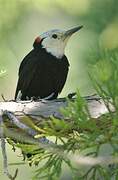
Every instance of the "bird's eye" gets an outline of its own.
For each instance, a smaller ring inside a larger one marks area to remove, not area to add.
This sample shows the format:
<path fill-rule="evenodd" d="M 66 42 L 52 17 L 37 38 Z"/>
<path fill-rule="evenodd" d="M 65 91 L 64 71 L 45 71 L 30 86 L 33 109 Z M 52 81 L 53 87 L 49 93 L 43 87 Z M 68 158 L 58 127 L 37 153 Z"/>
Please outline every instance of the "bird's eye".
<path fill-rule="evenodd" d="M 55 40 L 57 38 L 57 34 L 53 34 L 52 36 Z"/>

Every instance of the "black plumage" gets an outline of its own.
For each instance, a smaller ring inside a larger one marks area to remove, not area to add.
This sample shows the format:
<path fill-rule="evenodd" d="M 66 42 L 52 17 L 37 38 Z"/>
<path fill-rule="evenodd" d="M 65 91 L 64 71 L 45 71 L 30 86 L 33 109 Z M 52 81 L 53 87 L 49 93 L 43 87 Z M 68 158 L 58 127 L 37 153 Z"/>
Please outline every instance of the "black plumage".
<path fill-rule="evenodd" d="M 34 49 L 25 57 L 21 63 L 19 70 L 19 77 L 15 95 L 15 100 L 17 97 L 19 92 L 21 92 L 21 100 L 26 100 L 28 96 L 29 100 L 31 97 L 40 98 L 44 98 L 50 96 L 53 92 L 53 97 L 52 95 L 50 99 L 54 99 L 57 98 L 58 94 L 61 92 L 66 80 L 68 72 L 69 64 L 69 63 L 65 55 L 60 59 L 57 58 L 49 53 L 43 48 L 42 47 L 40 42 L 40 44 L 34 43 Z"/>

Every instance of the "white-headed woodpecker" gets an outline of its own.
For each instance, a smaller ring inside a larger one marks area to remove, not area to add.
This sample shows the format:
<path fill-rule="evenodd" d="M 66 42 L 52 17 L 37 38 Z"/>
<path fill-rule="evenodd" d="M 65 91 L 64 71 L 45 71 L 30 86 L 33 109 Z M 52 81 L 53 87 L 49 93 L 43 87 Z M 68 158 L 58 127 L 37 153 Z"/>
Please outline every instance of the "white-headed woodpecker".
<path fill-rule="evenodd" d="M 79 26 L 68 30 L 52 30 L 44 33 L 36 38 L 33 45 L 33 50 L 27 55 L 26 56 L 21 63 L 19 70 L 19 77 L 18 81 L 15 95 L 15 99 L 19 99 L 24 100 L 31 99 L 32 97 L 39 98 L 55 99 L 62 90 L 64 86 L 67 76 L 69 67 L 69 63 L 66 56 L 64 54 L 65 47 L 69 38 L 70 38 L 72 34 L 80 30 L 83 26 Z"/>

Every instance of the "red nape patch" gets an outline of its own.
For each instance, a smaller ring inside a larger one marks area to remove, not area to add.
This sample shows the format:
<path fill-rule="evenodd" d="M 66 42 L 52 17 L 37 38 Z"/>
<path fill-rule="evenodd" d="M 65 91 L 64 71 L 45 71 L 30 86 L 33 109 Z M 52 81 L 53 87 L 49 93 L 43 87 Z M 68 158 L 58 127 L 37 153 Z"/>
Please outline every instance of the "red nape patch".
<path fill-rule="evenodd" d="M 38 43 L 36 44 L 40 43 L 41 39 L 39 35 L 35 40 L 35 43 Z"/>

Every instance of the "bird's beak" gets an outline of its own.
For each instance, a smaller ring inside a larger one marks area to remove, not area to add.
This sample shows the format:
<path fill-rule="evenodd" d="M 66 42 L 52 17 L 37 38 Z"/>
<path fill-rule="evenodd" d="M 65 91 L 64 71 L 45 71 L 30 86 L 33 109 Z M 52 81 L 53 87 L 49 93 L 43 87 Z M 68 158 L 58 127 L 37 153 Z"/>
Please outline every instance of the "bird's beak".
<path fill-rule="evenodd" d="M 66 31 L 65 32 L 63 38 L 64 40 L 68 39 L 71 35 L 80 30 L 83 26 L 80 26 L 73 28 Z"/>

